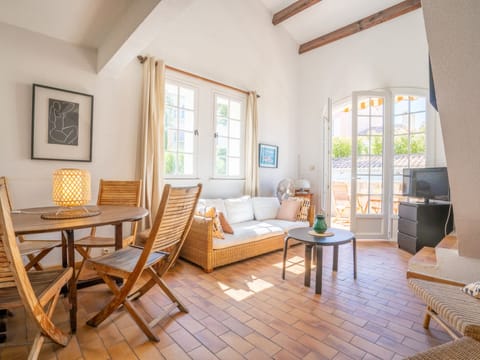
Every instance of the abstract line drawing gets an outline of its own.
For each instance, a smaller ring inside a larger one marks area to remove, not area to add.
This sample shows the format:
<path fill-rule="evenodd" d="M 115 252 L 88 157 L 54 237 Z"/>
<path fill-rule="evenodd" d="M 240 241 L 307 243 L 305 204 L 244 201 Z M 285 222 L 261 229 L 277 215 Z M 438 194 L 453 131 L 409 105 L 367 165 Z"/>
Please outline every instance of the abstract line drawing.
<path fill-rule="evenodd" d="M 78 146 L 79 124 L 79 104 L 77 103 L 49 98 L 48 130 L 48 144 L 56 144 Z"/>

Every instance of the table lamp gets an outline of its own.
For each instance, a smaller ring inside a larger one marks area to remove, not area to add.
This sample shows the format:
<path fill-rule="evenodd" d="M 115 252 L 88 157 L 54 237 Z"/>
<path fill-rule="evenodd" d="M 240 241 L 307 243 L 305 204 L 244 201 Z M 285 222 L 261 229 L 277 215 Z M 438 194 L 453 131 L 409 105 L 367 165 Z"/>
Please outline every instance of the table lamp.
<path fill-rule="evenodd" d="M 309 193 L 311 187 L 310 182 L 306 179 L 299 179 L 295 180 L 295 190 L 300 193 Z"/>
<path fill-rule="evenodd" d="M 61 208 L 55 213 L 42 214 L 42 218 L 47 219 L 67 219 L 87 217 L 98 215 L 101 211 L 88 209 L 84 206 L 91 200 L 90 181 L 90 175 L 87 170 L 68 168 L 57 169 L 53 174 L 52 198 L 54 203 Z"/>

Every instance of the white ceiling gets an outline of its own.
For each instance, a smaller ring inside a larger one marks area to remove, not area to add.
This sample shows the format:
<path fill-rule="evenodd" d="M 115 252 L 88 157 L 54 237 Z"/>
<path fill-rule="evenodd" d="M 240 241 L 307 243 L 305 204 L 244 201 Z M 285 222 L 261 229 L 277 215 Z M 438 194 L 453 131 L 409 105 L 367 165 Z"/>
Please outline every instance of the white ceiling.
<path fill-rule="evenodd" d="M 128 7 L 133 0 L 0 0 L 0 21 L 12 25 L 23 28 L 78 45 L 96 48 L 100 45 L 117 19 Z M 317 4 L 290 18 L 278 25 L 286 30 L 298 44 L 308 41 L 344 26 L 400 2 L 402 0 L 322 0 Z M 262 2 L 267 9 L 272 15 L 278 11 L 295 2 L 295 0 L 256 0 Z"/>
<path fill-rule="evenodd" d="M 99 46 L 117 19 L 119 15 L 123 13 L 132 0 L 0 0 L 0 21 L 12 25 L 78 45 L 95 48 Z"/>
<path fill-rule="evenodd" d="M 283 26 L 296 42 L 300 44 L 326 34 L 337 29 L 392 6 L 403 0 L 323 0 L 318 3 L 277 25 L 278 26 Z M 276 13 L 296 1 L 294 0 L 260 0 L 272 14 Z"/>

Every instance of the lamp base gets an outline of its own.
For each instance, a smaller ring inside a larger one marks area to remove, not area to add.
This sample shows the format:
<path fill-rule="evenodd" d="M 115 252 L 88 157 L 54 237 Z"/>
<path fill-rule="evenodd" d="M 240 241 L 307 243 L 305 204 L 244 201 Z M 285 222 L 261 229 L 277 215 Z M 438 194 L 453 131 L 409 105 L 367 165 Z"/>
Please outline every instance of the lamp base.
<path fill-rule="evenodd" d="M 41 218 L 47 220 L 73 219 L 80 218 L 90 217 L 99 215 L 102 212 L 98 210 L 90 210 L 84 207 L 80 208 L 71 209 L 73 208 L 61 209 L 56 212 L 46 213 L 41 215 Z"/>

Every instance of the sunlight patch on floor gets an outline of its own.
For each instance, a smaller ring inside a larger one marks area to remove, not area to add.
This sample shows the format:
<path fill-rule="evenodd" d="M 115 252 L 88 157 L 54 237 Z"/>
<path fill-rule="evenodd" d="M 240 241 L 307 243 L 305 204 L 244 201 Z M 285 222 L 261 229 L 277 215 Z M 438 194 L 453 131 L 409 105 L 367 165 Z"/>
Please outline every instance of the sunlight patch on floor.
<path fill-rule="evenodd" d="M 294 256 L 290 258 L 287 258 L 286 265 L 286 272 L 292 273 L 297 275 L 305 272 L 304 264 L 304 258 L 300 256 Z M 282 269 L 284 263 L 281 262 L 273 264 L 273 266 Z"/>
<path fill-rule="evenodd" d="M 237 301 L 241 301 L 255 294 L 265 290 L 273 287 L 274 285 L 271 283 L 262 279 L 256 278 L 253 275 L 251 281 L 245 281 L 245 289 L 233 288 L 224 283 L 217 281 L 219 288 L 227 295 L 231 298 Z"/>

